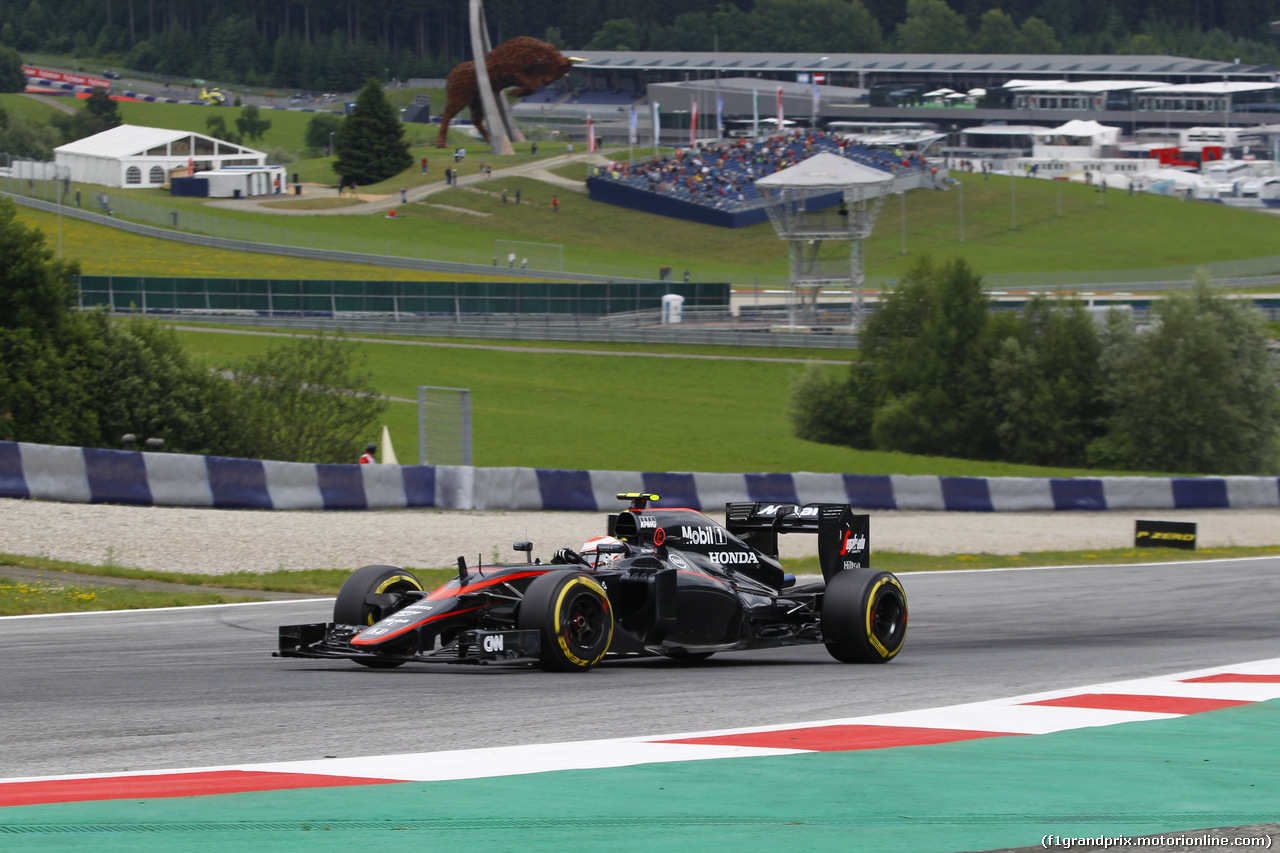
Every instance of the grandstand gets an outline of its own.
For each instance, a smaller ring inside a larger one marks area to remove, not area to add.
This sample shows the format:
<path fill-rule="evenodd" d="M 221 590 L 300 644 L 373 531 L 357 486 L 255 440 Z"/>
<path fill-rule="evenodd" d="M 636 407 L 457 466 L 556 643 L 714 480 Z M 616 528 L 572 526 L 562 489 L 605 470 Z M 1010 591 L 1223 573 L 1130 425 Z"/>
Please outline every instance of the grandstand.
<path fill-rule="evenodd" d="M 820 153 L 831 153 L 896 176 L 921 176 L 925 164 L 915 153 L 890 151 L 854 143 L 839 133 L 796 130 L 759 141 L 738 139 L 719 144 L 707 144 L 633 162 L 616 161 L 598 171 L 587 183 L 593 200 L 731 227 L 739 227 L 765 221 L 764 199 L 754 182 Z M 725 216 L 701 215 L 699 209 Z M 833 195 L 830 204 L 839 202 Z"/>

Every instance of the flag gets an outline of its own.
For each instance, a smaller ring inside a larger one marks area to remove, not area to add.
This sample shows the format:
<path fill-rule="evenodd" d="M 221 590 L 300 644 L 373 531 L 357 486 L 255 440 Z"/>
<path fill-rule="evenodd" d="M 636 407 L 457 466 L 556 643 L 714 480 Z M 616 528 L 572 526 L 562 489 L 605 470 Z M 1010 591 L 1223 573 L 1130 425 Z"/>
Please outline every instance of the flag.
<path fill-rule="evenodd" d="M 652 103 L 652 109 L 653 145 L 655 149 L 660 148 L 660 104 L 656 101 Z"/>
<path fill-rule="evenodd" d="M 188 175 L 189 177 L 194 175 L 194 162 L 193 157 L 189 156 L 188 169 Z"/>
<path fill-rule="evenodd" d="M 695 144 L 697 135 L 698 117 L 698 104 L 697 95 L 691 96 L 691 103 L 692 107 L 691 111 L 690 142 L 691 146 Z"/>
<path fill-rule="evenodd" d="M 754 89 L 752 98 L 753 106 L 752 138 L 757 138 L 759 135 L 759 89 Z"/>
<path fill-rule="evenodd" d="M 723 135 L 723 121 L 722 117 L 724 104 L 721 95 L 717 93 L 716 100 L 716 133 L 718 139 Z"/>
<path fill-rule="evenodd" d="M 778 87 L 777 92 L 777 129 L 780 134 L 783 130 L 784 124 L 783 93 L 782 87 Z"/>
<path fill-rule="evenodd" d="M 638 141 L 638 117 L 637 110 L 632 105 L 629 115 L 629 143 L 634 146 Z"/>
<path fill-rule="evenodd" d="M 587 119 L 587 134 L 588 152 L 594 152 L 597 146 L 592 117 L 588 114 Z"/>

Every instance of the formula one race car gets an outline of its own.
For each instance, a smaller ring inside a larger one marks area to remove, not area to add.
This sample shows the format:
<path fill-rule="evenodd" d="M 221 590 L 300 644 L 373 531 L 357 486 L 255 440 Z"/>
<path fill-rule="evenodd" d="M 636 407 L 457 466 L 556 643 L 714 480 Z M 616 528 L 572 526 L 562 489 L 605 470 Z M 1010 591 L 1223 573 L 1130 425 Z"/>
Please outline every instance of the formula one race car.
<path fill-rule="evenodd" d="M 277 657 L 346 658 L 371 668 L 395 667 L 410 661 L 448 663 L 532 662 L 549 671 L 586 671 L 603 659 L 643 656 L 701 659 L 717 652 L 822 643 L 841 662 L 884 663 L 898 655 L 905 638 L 908 611 L 904 589 L 895 575 L 869 568 L 869 518 L 842 504 L 730 503 L 724 527 L 696 510 L 648 507 L 656 494 L 618 494 L 631 508 L 609 518 L 608 533 L 587 543 L 582 553 L 560 548 L 548 564 L 532 558 L 532 543 L 515 542 L 514 549 L 525 554 L 525 563 L 468 566 L 458 557 L 458 576 L 434 591 L 426 591 L 413 573 L 393 566 L 371 565 L 354 571 L 339 590 L 332 623 L 281 626 Z M 823 581 L 798 586 L 777 560 L 779 534 L 816 533 Z"/>

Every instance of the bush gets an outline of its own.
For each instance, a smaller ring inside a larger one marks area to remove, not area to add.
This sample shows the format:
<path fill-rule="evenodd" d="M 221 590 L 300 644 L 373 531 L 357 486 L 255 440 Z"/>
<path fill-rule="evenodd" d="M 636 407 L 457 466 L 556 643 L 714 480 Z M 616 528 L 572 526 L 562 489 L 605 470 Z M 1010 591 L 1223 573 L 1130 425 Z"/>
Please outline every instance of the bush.
<path fill-rule="evenodd" d="M 369 374 L 357 371 L 363 366 L 355 346 L 340 335 L 329 336 L 319 333 L 313 336 L 296 338 L 247 361 L 233 370 L 236 385 L 234 405 L 238 418 L 232 443 L 235 455 L 257 458 L 328 463 L 354 463 L 387 404 L 376 393 Z"/>
<path fill-rule="evenodd" d="M 788 412 L 796 436 L 801 439 L 821 443 L 859 447 L 869 447 L 872 409 L 864 405 L 862 396 L 858 391 L 859 382 L 868 375 L 857 363 L 853 364 L 848 375 L 843 377 L 833 373 L 829 367 L 811 362 L 794 381 L 791 391 Z"/>
<path fill-rule="evenodd" d="M 1280 417 L 1280 389 L 1266 350 L 1267 336 L 1260 313 L 1246 303 L 1215 295 L 1203 278 L 1190 293 L 1175 294 L 1155 303 L 1153 327 L 1141 331 L 1116 312 L 1103 336 L 1080 304 L 1033 300 L 1015 316 L 989 310 L 979 279 L 961 260 L 938 266 L 922 258 L 868 321 L 862 335 L 863 357 L 843 380 L 812 365 L 793 383 L 789 413 L 798 438 L 853 447 L 1053 466 L 1098 466 L 1135 470 L 1253 474 L 1275 470 Z"/>
<path fill-rule="evenodd" d="M 307 148 L 329 150 L 331 142 L 331 133 L 336 135 L 343 122 L 343 117 L 334 113 L 320 113 L 310 118 L 305 131 L 304 143 Z"/>
<path fill-rule="evenodd" d="M 1108 329 L 1107 349 L 1103 359 L 1105 397 L 1111 408 L 1106 424 L 1108 431 L 1089 446 L 1089 458 L 1094 464 L 1135 469 L 1177 471 L 1186 473 L 1253 474 L 1274 471 L 1280 414 L 1276 372 L 1266 351 L 1267 335 L 1262 315 L 1252 305 L 1214 294 L 1203 275 L 1190 292 L 1171 295 L 1153 305 L 1154 325 L 1138 331 L 1128 319 L 1116 316 Z"/>

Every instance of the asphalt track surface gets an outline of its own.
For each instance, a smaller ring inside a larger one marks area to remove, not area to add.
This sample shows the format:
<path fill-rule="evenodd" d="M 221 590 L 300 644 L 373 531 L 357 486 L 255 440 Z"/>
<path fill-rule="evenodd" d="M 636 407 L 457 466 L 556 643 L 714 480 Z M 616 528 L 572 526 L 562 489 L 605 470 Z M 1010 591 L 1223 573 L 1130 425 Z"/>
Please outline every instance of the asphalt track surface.
<path fill-rule="evenodd" d="M 708 661 L 687 664 L 661 659 L 605 664 L 586 674 L 548 674 L 531 668 L 412 665 L 389 671 L 367 670 L 347 662 L 272 659 L 277 625 L 327 619 L 330 600 L 0 619 L 6 748 L 0 757 L 0 777 L 129 771 L 554 742 L 808 721 L 924 708 L 1280 656 L 1280 559 L 1268 558 L 1172 564 L 977 571 L 904 576 L 912 613 L 907 645 L 896 661 L 882 667 L 836 664 L 821 646 L 719 655 Z"/>

